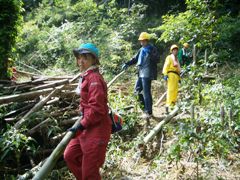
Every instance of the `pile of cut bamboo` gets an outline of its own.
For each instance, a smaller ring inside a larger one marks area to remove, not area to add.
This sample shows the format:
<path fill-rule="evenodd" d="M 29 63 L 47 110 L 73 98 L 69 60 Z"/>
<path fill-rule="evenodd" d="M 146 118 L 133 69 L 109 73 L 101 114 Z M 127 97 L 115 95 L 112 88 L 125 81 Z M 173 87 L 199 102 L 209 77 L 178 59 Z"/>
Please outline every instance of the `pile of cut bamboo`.
<path fill-rule="evenodd" d="M 38 144 L 39 148 L 36 156 L 22 153 L 24 154 L 20 155 L 26 158 L 19 163 L 24 164 L 24 169 L 16 165 L 11 166 L 7 164 L 5 169 L 11 170 L 15 174 L 24 174 L 26 169 L 30 169 L 36 166 L 41 161 L 47 158 L 66 133 L 66 130 L 73 125 L 80 116 L 78 111 L 79 99 L 75 92 L 80 74 L 76 76 L 49 77 L 45 76 L 32 76 L 30 81 L 23 82 L 1 81 L 0 84 L 0 108 L 5 110 L 2 114 L 0 111 L 0 123 L 3 128 L 8 124 L 15 128 L 21 130 L 26 135 L 35 139 Z"/>

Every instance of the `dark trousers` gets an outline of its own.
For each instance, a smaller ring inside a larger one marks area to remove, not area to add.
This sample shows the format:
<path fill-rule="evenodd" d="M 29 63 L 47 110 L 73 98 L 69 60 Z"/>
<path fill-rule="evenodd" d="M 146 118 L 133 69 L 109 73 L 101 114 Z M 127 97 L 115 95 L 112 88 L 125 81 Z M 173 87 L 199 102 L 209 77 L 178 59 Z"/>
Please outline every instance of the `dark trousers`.
<path fill-rule="evenodd" d="M 152 80 L 149 78 L 143 78 L 139 77 L 136 82 L 135 87 L 135 92 L 138 94 L 139 98 L 140 101 L 144 108 L 144 112 L 149 113 L 147 114 L 152 114 L 152 99 L 151 88 L 151 84 Z"/>

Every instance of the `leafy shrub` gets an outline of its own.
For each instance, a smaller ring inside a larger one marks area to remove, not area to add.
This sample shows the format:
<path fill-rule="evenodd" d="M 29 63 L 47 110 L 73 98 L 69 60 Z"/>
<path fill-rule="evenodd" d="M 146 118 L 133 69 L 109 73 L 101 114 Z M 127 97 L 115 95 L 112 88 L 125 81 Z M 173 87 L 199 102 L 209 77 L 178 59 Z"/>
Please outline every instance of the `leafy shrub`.
<path fill-rule="evenodd" d="M 72 49 L 77 47 L 84 42 L 94 42 L 100 49 L 102 68 L 109 73 L 115 73 L 120 71 L 119 65 L 123 63 L 123 61 L 129 60 L 133 54 L 131 50 L 132 44 L 127 41 L 131 40 L 135 40 L 139 33 L 137 31 L 141 25 L 142 14 L 146 7 L 142 5 L 133 5 L 130 10 L 131 14 L 128 14 L 128 9 L 122 8 L 117 8 L 117 3 L 113 0 L 98 6 L 94 1 L 90 0 L 79 1 L 72 4 L 68 1 L 61 0 L 57 2 L 62 5 L 48 6 L 50 5 L 42 3 L 40 7 L 34 10 L 27 15 L 25 24 L 21 35 L 22 41 L 18 43 L 18 47 L 17 51 L 22 62 L 33 66 L 38 69 L 44 69 L 55 66 L 59 68 L 63 68 L 67 70 L 73 70 L 75 65 L 74 58 L 72 54 Z"/>
<path fill-rule="evenodd" d="M 20 159 L 22 155 L 22 153 L 26 152 L 33 153 L 35 150 L 36 149 L 34 143 L 35 141 L 31 138 L 23 134 L 19 131 L 14 128 L 7 128 L 9 129 L 5 132 L 1 132 L 2 135 L 0 139 L 0 150 L 1 154 L 0 158 L 0 162 L 3 166 L 3 163 L 5 166 L 14 164 L 18 167 L 20 164 Z"/>

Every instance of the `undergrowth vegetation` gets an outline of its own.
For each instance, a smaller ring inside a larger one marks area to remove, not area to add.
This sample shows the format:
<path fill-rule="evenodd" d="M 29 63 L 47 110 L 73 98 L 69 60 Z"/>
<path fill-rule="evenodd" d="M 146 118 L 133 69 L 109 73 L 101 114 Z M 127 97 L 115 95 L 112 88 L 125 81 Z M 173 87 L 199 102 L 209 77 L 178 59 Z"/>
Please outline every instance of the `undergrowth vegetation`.
<path fill-rule="evenodd" d="M 112 0 L 105 3 L 98 3 L 93 0 L 78 1 L 74 0 L 60 0 L 52 2 L 44 0 L 33 5 L 24 13 L 24 22 L 14 56 L 15 62 L 19 69 L 24 69 L 24 64 L 29 65 L 48 75 L 74 74 L 77 70 L 72 50 L 84 42 L 93 42 L 99 47 L 101 56 L 101 72 L 108 81 L 121 71 L 121 65 L 132 57 L 140 46 L 137 41 L 138 36 L 141 31 L 148 31 L 152 33 L 153 41 L 161 50 L 161 60 L 159 71 L 158 83 L 163 84 L 161 72 L 164 59 L 169 52 L 169 46 L 174 43 L 181 45 L 187 41 L 191 46 L 196 45 L 197 51 L 197 63 L 189 69 L 183 68 L 186 72 L 181 82 L 178 106 L 181 108 L 180 116 L 165 126 L 159 134 L 145 149 L 147 155 L 141 159 L 141 153 L 139 154 L 139 144 L 148 132 L 143 127 L 145 122 L 138 117 L 141 112 L 133 89 L 136 72 L 135 68 L 128 69 L 118 82 L 109 89 L 109 105 L 123 117 L 124 121 L 123 131 L 113 135 L 108 147 L 105 166 L 102 171 L 104 178 L 120 178 L 125 175 L 131 176 L 132 167 L 142 166 L 146 164 L 148 171 L 135 173 L 145 179 L 152 173 L 154 178 L 171 179 L 178 178 L 209 179 L 213 174 L 219 179 L 223 179 L 227 176 L 217 173 L 218 164 L 232 177 L 239 177 L 240 162 L 239 158 L 240 148 L 240 94 L 239 47 L 240 28 L 239 12 L 232 13 L 235 5 L 233 1 L 218 1 L 186 0 L 186 11 L 179 7 L 179 11 L 173 11 L 179 3 L 166 14 L 161 14 L 147 17 L 146 12 L 149 7 L 144 5 L 143 1 L 136 1 L 128 7 L 122 7 L 119 1 Z M 0 148 L 0 168 L 3 167 L 5 178 L 15 178 L 18 173 L 24 173 L 18 169 L 23 159 L 22 154 L 31 154 L 33 158 L 39 147 L 34 139 L 26 135 L 26 129 L 17 131 L 1 119 L 19 105 L 14 103 L 8 106 L 0 106 L 0 123 L 1 127 Z M 48 117 L 52 119 L 51 123 L 44 131 L 42 135 L 50 139 L 65 129 L 61 129 L 53 117 Z M 63 163 L 60 170 L 54 170 L 49 176 L 53 178 L 73 179 Z M 36 124 L 47 118 L 53 109 L 43 109 L 32 116 Z M 208 60 L 204 60 L 204 50 L 208 51 Z M 221 7 L 225 5 L 231 6 L 229 12 Z M 154 119 L 151 123 L 151 129 L 159 121 Z M 156 102 L 159 95 L 154 91 L 154 102 Z M 155 111 L 162 111 L 164 103 Z M 195 114 L 190 116 L 193 106 Z M 0 95 L 4 94 L 4 90 L 0 89 Z M 68 114 L 63 114 L 64 118 L 68 119 Z M 232 170 L 229 166 L 234 166 L 237 170 Z M 44 148 L 48 148 L 49 144 L 45 143 Z M 180 174 L 177 178 L 170 175 Z M 9 170 L 12 162 L 16 163 Z M 186 172 L 192 168 L 192 173 Z M 32 167 L 23 167 L 27 170 Z"/>

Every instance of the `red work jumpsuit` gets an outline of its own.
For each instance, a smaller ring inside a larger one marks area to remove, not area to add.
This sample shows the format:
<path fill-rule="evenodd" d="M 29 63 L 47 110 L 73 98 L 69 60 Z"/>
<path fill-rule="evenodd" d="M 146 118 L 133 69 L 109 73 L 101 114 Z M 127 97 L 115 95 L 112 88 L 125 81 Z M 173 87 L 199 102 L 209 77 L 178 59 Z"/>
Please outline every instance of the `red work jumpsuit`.
<path fill-rule="evenodd" d="M 81 121 L 81 123 L 86 129 L 81 132 L 77 132 L 77 135 L 69 143 L 65 150 L 64 154 L 64 158 L 66 162 L 68 167 L 78 180 L 100 180 L 101 178 L 99 171 L 100 168 L 103 164 L 105 159 L 106 149 L 110 138 L 111 130 L 111 126 L 112 122 L 108 114 L 107 97 L 107 87 L 105 82 L 99 72 L 97 67 L 96 69 L 89 70 L 83 74 L 83 80 L 81 86 L 80 99 L 80 109 L 83 114 L 83 118 Z"/>

